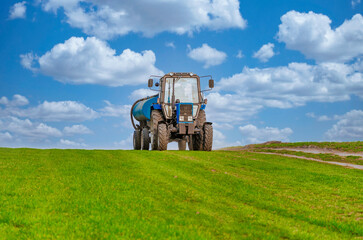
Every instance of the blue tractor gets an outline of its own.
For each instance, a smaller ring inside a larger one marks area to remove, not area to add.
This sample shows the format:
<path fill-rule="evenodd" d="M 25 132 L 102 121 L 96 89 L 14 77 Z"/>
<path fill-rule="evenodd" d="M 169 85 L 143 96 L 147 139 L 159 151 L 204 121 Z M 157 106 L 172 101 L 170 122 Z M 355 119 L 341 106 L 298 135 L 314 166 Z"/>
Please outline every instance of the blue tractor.
<path fill-rule="evenodd" d="M 151 144 L 151 150 L 167 150 L 168 143 L 174 141 L 178 142 L 179 150 L 186 150 L 187 143 L 189 150 L 194 150 L 211 151 L 213 142 L 213 130 L 212 123 L 206 121 L 205 108 L 208 100 L 203 98 L 203 92 L 210 90 L 214 87 L 214 80 L 208 75 L 203 77 L 210 77 L 209 84 L 209 89 L 202 91 L 200 84 L 200 77 L 192 73 L 169 73 L 161 77 L 159 76 L 151 76 L 159 78 L 159 82 L 156 82 L 154 86 L 159 88 L 153 90 L 159 92 L 155 95 L 137 100 L 133 105 L 130 112 L 132 124 L 135 130 L 133 137 L 133 146 L 135 150 L 149 150 Z M 149 78 L 148 85 L 149 89 L 153 87 L 153 78 Z M 140 123 L 135 125 L 134 117 Z"/>

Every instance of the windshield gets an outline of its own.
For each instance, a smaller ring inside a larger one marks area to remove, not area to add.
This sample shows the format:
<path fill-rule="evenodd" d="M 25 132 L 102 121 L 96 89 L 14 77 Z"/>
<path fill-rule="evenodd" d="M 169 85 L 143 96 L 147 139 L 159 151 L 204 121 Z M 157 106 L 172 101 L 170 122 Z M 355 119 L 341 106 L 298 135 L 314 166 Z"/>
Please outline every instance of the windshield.
<path fill-rule="evenodd" d="M 164 99 L 165 103 L 171 103 L 172 99 L 173 83 L 174 80 L 174 88 L 175 100 L 179 99 L 181 103 L 197 103 L 199 102 L 198 91 L 197 79 L 195 78 L 166 78 L 165 91 L 165 97 Z"/>

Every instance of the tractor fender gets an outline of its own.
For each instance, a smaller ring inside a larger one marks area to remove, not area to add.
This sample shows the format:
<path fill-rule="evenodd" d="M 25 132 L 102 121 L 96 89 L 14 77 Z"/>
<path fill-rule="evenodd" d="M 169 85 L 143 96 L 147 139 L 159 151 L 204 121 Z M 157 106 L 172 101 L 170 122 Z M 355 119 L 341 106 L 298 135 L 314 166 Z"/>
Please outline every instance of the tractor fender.
<path fill-rule="evenodd" d="M 204 122 L 203 127 L 206 125 L 212 125 L 214 123 L 210 122 Z"/>

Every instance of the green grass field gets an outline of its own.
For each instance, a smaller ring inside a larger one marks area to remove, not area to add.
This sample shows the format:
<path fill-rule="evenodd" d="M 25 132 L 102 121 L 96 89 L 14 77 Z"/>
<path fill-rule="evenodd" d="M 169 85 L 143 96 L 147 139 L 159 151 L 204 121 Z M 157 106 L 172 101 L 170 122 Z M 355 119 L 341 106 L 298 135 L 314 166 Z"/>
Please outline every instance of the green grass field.
<path fill-rule="evenodd" d="M 201 152 L 153 151 L 48 150 L 0 148 L 0 239 L 244 239 L 363 239 L 363 171 L 310 161 L 250 152 L 230 151 Z"/>

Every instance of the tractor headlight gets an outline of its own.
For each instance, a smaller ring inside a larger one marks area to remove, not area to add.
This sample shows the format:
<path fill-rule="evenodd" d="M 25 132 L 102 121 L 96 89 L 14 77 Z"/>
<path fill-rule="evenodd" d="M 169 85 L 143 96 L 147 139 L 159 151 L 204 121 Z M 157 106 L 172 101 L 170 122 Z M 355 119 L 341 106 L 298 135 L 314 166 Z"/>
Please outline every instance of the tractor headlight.
<path fill-rule="evenodd" d="M 188 122 L 192 122 L 193 121 L 193 117 L 192 116 L 188 116 Z"/>
<path fill-rule="evenodd" d="M 184 122 L 184 116 L 180 116 L 179 119 L 180 122 Z"/>

